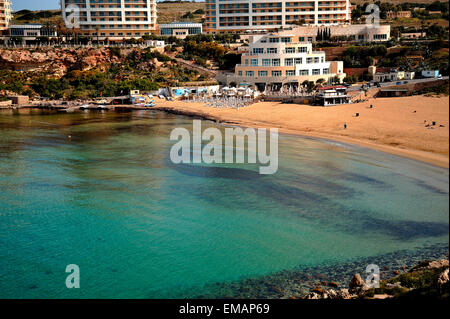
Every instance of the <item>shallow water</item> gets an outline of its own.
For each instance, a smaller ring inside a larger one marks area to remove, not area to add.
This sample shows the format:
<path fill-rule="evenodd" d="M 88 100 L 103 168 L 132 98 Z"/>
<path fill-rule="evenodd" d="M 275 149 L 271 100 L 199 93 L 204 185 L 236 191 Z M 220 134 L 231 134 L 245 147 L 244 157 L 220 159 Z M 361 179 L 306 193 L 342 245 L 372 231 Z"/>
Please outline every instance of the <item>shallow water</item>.
<path fill-rule="evenodd" d="M 164 298 L 181 297 L 207 289 L 208 285 L 252 278 L 295 268 L 332 265 L 400 251 L 414 252 L 430 245 L 448 246 L 449 202 L 449 170 L 378 152 L 333 142 L 283 135 L 279 139 L 279 171 L 273 175 L 259 175 L 257 165 L 174 165 L 169 161 L 170 133 L 174 127 L 192 128 L 192 119 L 153 111 L 129 113 L 85 113 L 63 114 L 21 111 L 25 114 L 0 112 L 0 298 Z M 81 289 L 67 289 L 65 268 L 68 264 L 78 264 L 81 271 Z M 224 127 L 203 121 L 204 126 Z"/>

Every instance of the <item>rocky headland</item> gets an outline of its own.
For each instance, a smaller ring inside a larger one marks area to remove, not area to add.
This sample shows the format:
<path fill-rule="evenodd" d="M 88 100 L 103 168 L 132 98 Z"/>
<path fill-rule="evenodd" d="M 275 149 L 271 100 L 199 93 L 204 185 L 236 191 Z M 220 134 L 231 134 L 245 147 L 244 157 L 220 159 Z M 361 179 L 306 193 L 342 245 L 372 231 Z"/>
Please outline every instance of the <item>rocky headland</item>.
<path fill-rule="evenodd" d="M 364 281 L 360 274 L 355 274 L 351 280 L 347 288 L 336 289 L 338 284 L 332 282 L 328 283 L 328 287 L 317 287 L 309 294 L 303 297 L 305 299 L 373 299 L 409 298 L 424 297 L 442 299 L 448 299 L 450 290 L 449 281 L 449 262 L 446 258 L 441 260 L 429 261 L 427 260 L 422 262 L 403 273 L 395 270 L 396 275 L 394 277 L 380 281 L 378 287 L 374 287 L 373 282 Z"/>
<path fill-rule="evenodd" d="M 74 69 L 84 71 L 95 69 L 105 70 L 111 64 L 120 62 L 120 58 L 113 53 L 110 49 L 88 48 L 38 48 L 36 49 L 0 49 L 0 68 L 4 70 L 44 72 L 55 78 L 59 78 L 63 76 L 69 71 Z"/>
<path fill-rule="evenodd" d="M 324 299 L 329 300 L 413 298 L 418 297 L 429 297 L 435 299 L 447 299 L 449 294 L 448 271 L 449 267 L 448 254 L 448 246 L 444 244 L 437 244 L 421 248 L 415 251 L 399 251 L 372 257 L 366 257 L 351 261 L 326 264 L 283 271 L 265 276 L 246 279 L 233 282 L 211 284 L 194 291 L 184 293 L 184 296 L 195 298 L 256 299 Z M 369 275 L 366 271 L 368 265 L 374 263 L 379 266 L 379 288 L 371 288 L 370 284 L 367 279 Z"/>

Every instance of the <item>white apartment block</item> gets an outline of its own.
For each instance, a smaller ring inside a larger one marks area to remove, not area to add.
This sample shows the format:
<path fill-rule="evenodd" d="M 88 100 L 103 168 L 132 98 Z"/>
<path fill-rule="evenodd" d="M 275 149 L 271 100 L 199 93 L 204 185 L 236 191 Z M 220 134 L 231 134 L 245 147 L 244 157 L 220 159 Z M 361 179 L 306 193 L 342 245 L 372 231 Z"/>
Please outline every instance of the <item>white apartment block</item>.
<path fill-rule="evenodd" d="M 373 81 L 378 82 L 384 82 L 402 80 L 413 80 L 415 76 L 415 72 L 409 71 L 391 71 L 393 72 L 383 73 L 377 73 L 373 74 Z"/>
<path fill-rule="evenodd" d="M 257 86 L 260 91 L 264 90 L 266 86 L 276 86 L 280 87 L 284 85 L 296 86 L 300 85 L 305 81 L 315 81 L 322 79 L 326 82 L 331 82 L 337 77 L 341 82 L 345 76 L 342 61 L 326 61 L 325 51 L 313 51 L 312 43 L 299 41 L 298 36 L 290 35 L 269 34 L 267 35 L 255 35 L 250 38 L 249 52 L 242 55 L 241 64 L 236 65 L 235 72 L 233 75 L 229 75 L 220 80 L 228 85 L 233 82 L 238 85 L 242 83 L 251 84 Z"/>
<path fill-rule="evenodd" d="M 5 30 L 7 29 L 12 18 L 11 1 L 9 0 L 0 0 L 0 31 Z"/>
<path fill-rule="evenodd" d="M 156 0 L 61 0 L 62 16 L 67 25 L 67 19 L 71 12 L 67 10 L 68 6 L 73 7 L 75 4 L 79 9 L 79 29 L 82 35 L 89 36 L 101 39 L 118 40 L 133 38 L 138 38 L 155 32 L 157 16 Z"/>
<path fill-rule="evenodd" d="M 337 0 L 333 1 L 317 0 L 274 0 L 270 1 L 266 0 L 206 0 L 206 11 L 205 31 L 212 34 L 225 33 L 242 33 L 252 31 L 262 31 L 283 28 L 296 23 L 301 23 L 305 25 L 334 25 L 350 23 L 351 17 L 351 4 L 349 0 Z"/>

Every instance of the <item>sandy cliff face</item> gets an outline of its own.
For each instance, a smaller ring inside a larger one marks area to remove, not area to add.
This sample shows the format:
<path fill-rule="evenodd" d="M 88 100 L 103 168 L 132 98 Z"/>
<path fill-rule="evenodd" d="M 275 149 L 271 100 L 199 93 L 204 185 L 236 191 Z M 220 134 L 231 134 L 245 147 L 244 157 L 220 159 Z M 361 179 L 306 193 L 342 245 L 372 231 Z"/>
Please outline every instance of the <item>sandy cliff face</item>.
<path fill-rule="evenodd" d="M 48 48 L 35 50 L 25 49 L 0 49 L 0 68 L 3 69 L 45 72 L 49 75 L 58 78 L 65 74 L 70 70 L 80 70 L 84 71 L 96 68 L 104 71 L 110 64 L 120 62 L 118 57 L 112 54 L 109 49 L 101 49 L 97 48 L 85 49 L 87 48 L 77 49 Z"/>

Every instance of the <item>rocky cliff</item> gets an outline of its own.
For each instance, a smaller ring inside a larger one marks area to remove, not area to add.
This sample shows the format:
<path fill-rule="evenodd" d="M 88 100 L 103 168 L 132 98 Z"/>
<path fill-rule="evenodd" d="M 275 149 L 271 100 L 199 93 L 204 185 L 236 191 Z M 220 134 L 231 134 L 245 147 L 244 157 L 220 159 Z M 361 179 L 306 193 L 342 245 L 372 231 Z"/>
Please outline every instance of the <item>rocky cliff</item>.
<path fill-rule="evenodd" d="M 81 48 L 77 49 L 55 48 L 41 48 L 39 49 L 0 49 L 0 68 L 8 70 L 20 70 L 27 71 L 44 72 L 53 77 L 58 78 L 64 75 L 70 70 L 80 70 L 84 71 L 96 68 L 100 70 L 104 70 L 111 64 L 120 62 L 120 60 L 109 48 Z"/>

